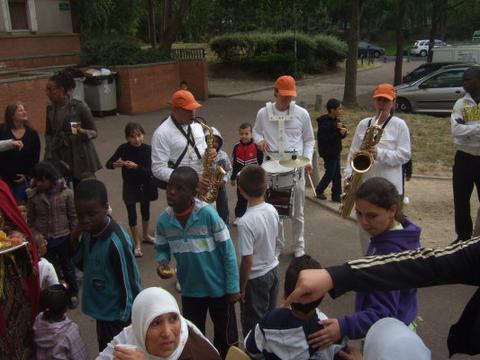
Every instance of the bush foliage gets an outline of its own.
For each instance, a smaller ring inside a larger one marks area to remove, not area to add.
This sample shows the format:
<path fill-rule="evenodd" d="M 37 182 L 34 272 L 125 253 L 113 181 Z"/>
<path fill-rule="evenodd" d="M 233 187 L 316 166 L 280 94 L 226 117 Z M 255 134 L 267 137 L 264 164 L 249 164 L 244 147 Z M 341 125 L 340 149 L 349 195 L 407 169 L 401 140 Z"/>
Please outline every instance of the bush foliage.
<path fill-rule="evenodd" d="M 305 34 L 289 32 L 279 33 L 264 33 L 253 32 L 249 33 L 234 33 L 217 36 L 210 41 L 210 47 L 223 63 L 238 65 L 254 71 L 266 71 L 276 75 L 284 73 L 293 73 L 295 69 L 295 60 L 294 45 L 296 40 L 297 55 L 296 64 L 297 75 L 304 73 L 318 73 L 337 66 L 337 63 L 343 61 L 346 57 L 348 48 L 346 43 L 333 36 L 321 34 L 312 37 Z"/>
<path fill-rule="evenodd" d="M 150 49 L 146 50 L 142 49 L 139 41 L 133 38 L 125 37 L 119 37 L 117 38 L 99 38 L 90 40 L 82 43 L 81 54 L 81 62 L 82 66 L 97 65 L 107 66 L 122 65 L 133 65 L 145 63 L 152 63 L 164 61 L 170 59 L 170 55 L 157 50 Z"/>

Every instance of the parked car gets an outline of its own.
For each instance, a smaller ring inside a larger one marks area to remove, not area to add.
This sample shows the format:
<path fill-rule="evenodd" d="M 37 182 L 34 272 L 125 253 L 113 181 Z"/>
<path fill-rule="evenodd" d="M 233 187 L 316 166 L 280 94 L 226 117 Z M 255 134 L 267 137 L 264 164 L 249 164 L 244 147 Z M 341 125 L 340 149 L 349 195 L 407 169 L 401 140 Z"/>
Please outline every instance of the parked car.
<path fill-rule="evenodd" d="M 476 32 L 475 30 L 472 36 L 472 41 L 475 42 L 480 42 L 480 30 L 476 30 Z"/>
<path fill-rule="evenodd" d="M 425 63 L 424 63 L 405 75 L 402 79 L 402 83 L 411 83 L 418 80 L 423 77 L 427 75 L 436 71 L 445 66 L 457 64 L 462 64 L 460 61 L 456 62 L 452 61 L 450 62 Z"/>
<path fill-rule="evenodd" d="M 427 39 L 428 40 L 419 40 L 415 41 L 413 46 L 411 47 L 410 51 L 410 55 L 425 57 L 427 56 L 429 48 L 429 42 L 431 42 Z M 436 39 L 435 41 L 434 39 L 434 46 L 443 46 L 447 45 L 444 41 Z"/>
<path fill-rule="evenodd" d="M 374 44 L 363 41 L 360 41 L 358 45 L 358 57 L 368 57 L 369 52 L 373 57 L 377 58 L 385 54 L 385 49 L 381 47 Z"/>
<path fill-rule="evenodd" d="M 463 74 L 471 65 L 462 64 L 446 66 L 410 84 L 403 84 L 396 87 L 397 93 L 396 110 L 406 112 L 433 113 L 443 114 L 450 113 L 456 100 L 463 96 L 465 92 L 463 88 Z"/>

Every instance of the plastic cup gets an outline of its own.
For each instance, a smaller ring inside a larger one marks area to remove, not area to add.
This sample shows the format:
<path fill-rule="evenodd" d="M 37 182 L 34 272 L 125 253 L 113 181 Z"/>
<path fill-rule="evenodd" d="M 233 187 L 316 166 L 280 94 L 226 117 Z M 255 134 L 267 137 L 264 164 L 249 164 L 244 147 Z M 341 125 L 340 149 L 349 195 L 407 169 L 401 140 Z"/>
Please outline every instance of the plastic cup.
<path fill-rule="evenodd" d="M 78 122 L 70 122 L 71 128 L 72 135 L 73 133 L 75 136 L 78 132 Z"/>
<path fill-rule="evenodd" d="M 123 349 L 134 351 L 138 350 L 136 345 L 126 344 L 119 344 L 114 347 L 118 348 Z"/>

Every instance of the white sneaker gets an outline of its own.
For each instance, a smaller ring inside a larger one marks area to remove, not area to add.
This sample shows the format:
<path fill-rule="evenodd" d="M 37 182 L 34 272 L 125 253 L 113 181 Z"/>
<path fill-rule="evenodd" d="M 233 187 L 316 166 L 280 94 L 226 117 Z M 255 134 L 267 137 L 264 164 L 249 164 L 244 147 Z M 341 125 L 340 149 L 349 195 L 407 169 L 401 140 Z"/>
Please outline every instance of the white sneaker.
<path fill-rule="evenodd" d="M 179 282 L 177 280 L 176 285 L 176 289 L 180 294 L 182 290 L 181 291 L 181 286 Z"/>
<path fill-rule="evenodd" d="M 239 221 L 240 221 L 241 218 L 240 217 L 236 217 L 234 221 L 233 220 L 233 225 L 236 226 L 237 226 Z"/>
<path fill-rule="evenodd" d="M 302 256 L 306 254 L 305 253 L 304 249 L 296 249 L 294 252 L 294 256 L 297 258 Z"/>
<path fill-rule="evenodd" d="M 403 204 L 408 205 L 410 204 L 410 201 L 408 197 L 406 195 L 403 199 Z"/>

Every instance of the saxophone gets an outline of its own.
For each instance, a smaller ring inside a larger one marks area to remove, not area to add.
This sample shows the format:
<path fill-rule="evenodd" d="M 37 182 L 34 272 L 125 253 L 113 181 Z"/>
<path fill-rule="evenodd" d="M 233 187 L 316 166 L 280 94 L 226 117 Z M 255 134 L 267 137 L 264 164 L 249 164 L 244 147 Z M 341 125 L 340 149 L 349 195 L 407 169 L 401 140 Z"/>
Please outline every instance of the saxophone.
<path fill-rule="evenodd" d="M 218 193 L 220 187 L 226 172 L 221 166 L 214 166 L 214 160 L 209 156 L 210 150 L 214 148 L 213 141 L 214 139 L 213 128 L 206 125 L 203 121 L 206 121 L 200 117 L 196 117 L 195 119 L 202 127 L 208 131 L 207 140 L 207 148 L 206 148 L 203 160 L 203 168 L 202 177 L 209 179 L 210 187 L 209 189 L 205 190 L 200 189 L 197 195 L 198 198 L 203 201 L 209 203 L 213 203 L 217 199 Z"/>
<path fill-rule="evenodd" d="M 372 154 L 365 149 L 367 149 L 376 145 L 380 142 L 383 131 L 381 127 L 375 124 L 375 120 L 372 125 L 367 128 L 359 151 L 353 154 L 350 163 L 352 169 L 352 173 L 350 177 L 349 184 L 342 196 L 342 203 L 339 210 L 342 217 L 347 218 L 352 211 L 355 199 L 355 194 L 362 181 L 361 181 L 364 174 L 370 170 L 375 160 Z M 376 120 L 380 118 L 382 114 L 381 111 Z"/>

